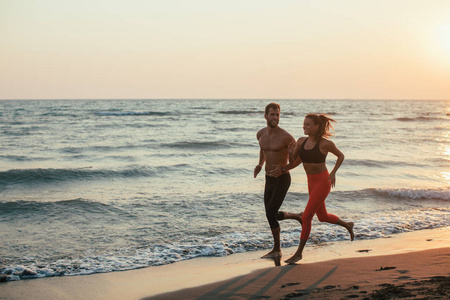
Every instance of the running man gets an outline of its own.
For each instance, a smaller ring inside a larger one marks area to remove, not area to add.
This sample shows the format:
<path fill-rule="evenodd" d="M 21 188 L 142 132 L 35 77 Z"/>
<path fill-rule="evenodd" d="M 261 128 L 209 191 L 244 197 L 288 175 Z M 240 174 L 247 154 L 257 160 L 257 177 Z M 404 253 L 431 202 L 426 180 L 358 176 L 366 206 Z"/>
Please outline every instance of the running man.
<path fill-rule="evenodd" d="M 279 211 L 291 183 L 291 177 L 288 170 L 295 168 L 301 163 L 300 159 L 288 164 L 289 154 L 288 149 L 290 145 L 295 143 L 293 136 L 283 129 L 278 126 L 280 118 L 280 106 L 275 103 L 269 103 L 265 109 L 265 118 L 268 126 L 258 131 L 257 136 L 260 147 L 259 163 L 254 170 L 254 177 L 256 178 L 265 163 L 266 183 L 265 181 L 264 201 L 266 216 L 271 229 L 274 241 L 273 250 L 266 254 L 261 258 L 277 258 L 281 257 L 280 233 L 281 231 L 278 220 L 289 219 L 294 219 L 301 222 L 301 214 L 288 213 Z"/>

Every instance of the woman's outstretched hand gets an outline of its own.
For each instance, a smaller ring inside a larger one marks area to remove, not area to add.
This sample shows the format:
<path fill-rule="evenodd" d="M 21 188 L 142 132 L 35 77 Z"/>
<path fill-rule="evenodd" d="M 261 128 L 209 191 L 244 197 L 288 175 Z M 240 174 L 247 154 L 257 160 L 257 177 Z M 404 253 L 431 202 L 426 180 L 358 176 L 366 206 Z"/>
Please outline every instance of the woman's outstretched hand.
<path fill-rule="evenodd" d="M 331 187 L 334 188 L 335 186 L 336 180 L 335 175 L 336 174 L 332 172 L 332 174 L 331 172 L 329 176 L 329 180 L 331 183 Z"/>

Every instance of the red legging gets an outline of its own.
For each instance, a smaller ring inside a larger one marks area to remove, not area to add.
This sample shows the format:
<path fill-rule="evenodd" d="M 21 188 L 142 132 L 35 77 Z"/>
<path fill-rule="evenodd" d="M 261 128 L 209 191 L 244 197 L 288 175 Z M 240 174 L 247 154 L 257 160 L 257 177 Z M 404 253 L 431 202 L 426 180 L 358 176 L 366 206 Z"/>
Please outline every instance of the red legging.
<path fill-rule="evenodd" d="M 338 217 L 332 214 L 328 214 L 326 208 L 325 204 L 325 200 L 331 189 L 331 183 L 328 178 L 329 176 L 328 170 L 320 173 L 311 175 L 307 174 L 308 182 L 309 199 L 306 207 L 303 214 L 302 219 L 302 224 L 301 239 L 307 240 L 310 234 L 312 218 L 316 214 L 320 222 L 326 222 L 334 224 L 338 223 Z"/>

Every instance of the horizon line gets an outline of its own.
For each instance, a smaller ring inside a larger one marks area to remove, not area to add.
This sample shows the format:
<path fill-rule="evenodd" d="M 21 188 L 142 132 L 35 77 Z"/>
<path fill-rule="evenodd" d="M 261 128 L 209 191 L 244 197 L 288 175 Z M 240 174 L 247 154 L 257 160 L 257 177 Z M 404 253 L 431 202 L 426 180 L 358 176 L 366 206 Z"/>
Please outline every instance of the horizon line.
<path fill-rule="evenodd" d="M 111 100 L 131 100 L 129 101 L 138 100 L 167 100 L 171 101 L 186 100 L 268 100 L 287 101 L 285 100 L 294 101 L 358 101 L 450 101 L 450 99 L 413 99 L 391 98 L 327 98 L 22 98 L 20 99 L 0 99 L 0 101 L 88 101 Z"/>

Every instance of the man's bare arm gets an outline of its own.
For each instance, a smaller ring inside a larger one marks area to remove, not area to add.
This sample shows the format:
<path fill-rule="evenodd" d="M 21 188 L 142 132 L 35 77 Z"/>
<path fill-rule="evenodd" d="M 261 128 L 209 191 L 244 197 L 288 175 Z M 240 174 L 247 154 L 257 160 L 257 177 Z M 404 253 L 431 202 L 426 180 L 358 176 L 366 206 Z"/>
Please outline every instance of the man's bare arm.
<path fill-rule="evenodd" d="M 262 167 L 265 161 L 265 158 L 264 153 L 262 149 L 260 149 L 259 162 L 259 164 L 255 167 L 254 172 L 254 178 L 256 178 L 259 173 L 262 169 Z"/>

